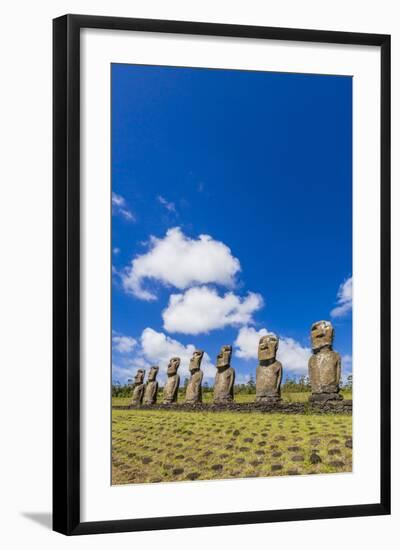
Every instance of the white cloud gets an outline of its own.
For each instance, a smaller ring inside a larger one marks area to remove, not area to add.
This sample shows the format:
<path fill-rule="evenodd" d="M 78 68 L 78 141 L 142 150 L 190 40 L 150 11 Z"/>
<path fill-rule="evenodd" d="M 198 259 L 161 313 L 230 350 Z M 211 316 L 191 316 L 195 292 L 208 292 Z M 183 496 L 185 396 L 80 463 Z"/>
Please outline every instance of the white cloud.
<path fill-rule="evenodd" d="M 342 317 L 348 313 L 352 308 L 352 304 L 353 284 L 352 277 L 350 277 L 340 285 L 337 295 L 337 305 L 329 314 L 334 318 Z"/>
<path fill-rule="evenodd" d="M 304 347 L 294 339 L 284 336 L 280 336 L 277 358 L 282 364 L 284 371 L 299 374 L 307 374 L 308 370 L 308 361 L 312 351 L 308 348 Z M 258 331 L 254 328 L 245 326 L 240 329 L 234 344 L 235 348 L 235 355 L 246 360 L 251 359 L 257 360 L 259 338 L 269 333 L 264 327 Z"/>
<path fill-rule="evenodd" d="M 258 331 L 252 327 L 244 326 L 239 330 L 238 335 L 236 339 L 234 344 L 237 349 L 235 351 L 235 355 L 240 358 L 247 360 L 248 359 L 257 359 L 257 354 L 259 341 L 261 337 L 267 335 L 268 331 L 264 328 Z"/>
<path fill-rule="evenodd" d="M 344 354 L 346 355 L 343 355 L 341 361 L 343 374 L 348 375 L 346 374 L 351 374 L 352 368 L 352 356 L 348 354 Z"/>
<path fill-rule="evenodd" d="M 280 338 L 277 358 L 282 364 L 284 369 L 287 371 L 298 374 L 308 374 L 308 362 L 312 353 L 310 348 L 303 347 L 300 343 L 293 339 L 286 337 Z"/>
<path fill-rule="evenodd" d="M 131 222 L 135 222 L 136 218 L 132 212 L 127 206 L 125 198 L 118 194 L 113 192 L 112 195 L 112 208 L 113 214 L 120 215 L 126 220 Z"/>
<path fill-rule="evenodd" d="M 151 367 L 151 363 L 145 359 L 142 355 L 138 354 L 140 355 L 134 355 L 133 358 L 127 360 L 126 364 L 132 367 L 132 366 L 137 368 L 146 369 Z"/>
<path fill-rule="evenodd" d="M 126 354 L 132 352 L 137 343 L 135 339 L 131 337 L 122 335 L 115 334 L 112 338 L 112 345 L 113 349 L 122 354 Z"/>
<path fill-rule="evenodd" d="M 347 367 L 351 366 L 352 362 L 352 356 L 348 354 L 344 355 L 343 354 L 342 361 L 342 365 L 346 366 Z"/>
<path fill-rule="evenodd" d="M 153 236 L 150 239 L 150 250 L 146 253 L 138 256 L 132 260 L 131 264 L 122 275 L 123 286 L 126 291 L 143 300 L 156 300 L 156 295 L 151 291 L 143 288 L 143 281 L 150 279 L 159 282 L 164 285 L 175 287 L 182 290 L 194 285 L 213 283 L 233 287 L 235 280 L 235 276 L 240 269 L 240 264 L 238 259 L 232 256 L 230 249 L 222 242 L 214 240 L 211 236 L 201 235 L 196 239 L 192 239 L 183 234 L 179 226 L 168 230 L 164 238 L 157 238 Z"/>
<path fill-rule="evenodd" d="M 159 195 L 157 198 L 157 199 L 160 203 L 163 206 L 170 212 L 176 213 L 176 208 L 174 203 L 172 202 L 167 201 L 163 196 Z"/>
<path fill-rule="evenodd" d="M 251 375 L 254 373 L 249 374 L 237 373 L 236 371 L 235 381 L 235 385 L 243 385 L 248 383 L 251 378 L 255 379 L 255 372 L 253 376 Z"/>
<path fill-rule="evenodd" d="M 113 254 L 118 255 L 120 252 L 120 248 L 116 247 L 114 248 L 113 249 Z"/>
<path fill-rule="evenodd" d="M 125 206 L 126 203 L 124 198 L 116 193 L 113 192 L 112 195 L 112 205 L 117 207 L 121 207 Z"/>
<path fill-rule="evenodd" d="M 113 381 L 118 381 L 122 384 L 126 384 L 128 379 L 133 379 L 138 368 L 145 369 L 147 374 L 152 365 L 158 365 L 160 369 L 158 379 L 161 384 L 165 382 L 167 368 L 170 358 L 177 356 L 181 358 L 181 364 L 178 372 L 181 377 L 181 384 L 183 384 L 183 379 L 190 376 L 188 368 L 191 357 L 196 347 L 192 344 L 185 345 L 161 332 L 158 332 L 151 328 L 147 327 L 142 333 L 140 337 L 135 342 L 133 349 L 133 353 L 129 356 L 123 351 L 113 357 L 112 374 Z M 216 372 L 215 367 L 207 353 L 204 353 L 201 367 L 204 374 L 204 381 L 213 382 Z M 116 337 L 114 332 L 113 339 L 113 344 Z"/>
<path fill-rule="evenodd" d="M 133 380 L 136 374 L 138 369 L 145 369 L 145 376 L 146 376 L 152 364 L 147 361 L 139 354 L 129 358 L 125 354 L 118 357 L 113 357 L 112 370 L 112 378 L 113 382 L 117 381 L 121 384 L 127 384 L 129 379 Z"/>
<path fill-rule="evenodd" d="M 113 362 L 112 367 L 112 380 L 114 384 L 118 382 L 120 384 L 127 384 L 129 380 L 133 380 L 136 372 L 134 368 L 130 367 L 122 366 Z"/>
<path fill-rule="evenodd" d="M 159 365 L 161 373 L 165 373 L 170 358 L 176 356 L 181 357 L 181 365 L 179 371 L 182 377 L 189 376 L 188 366 L 193 353 L 197 347 L 192 344 L 185 345 L 161 332 L 158 332 L 150 328 L 146 328 L 142 333 L 141 338 L 141 351 L 145 359 L 151 363 Z M 215 368 L 212 363 L 208 354 L 204 353 L 201 367 L 204 373 L 205 378 L 214 378 L 215 374 Z"/>
<path fill-rule="evenodd" d="M 259 294 L 249 293 L 246 297 L 242 298 L 231 292 L 227 292 L 224 296 L 220 296 L 215 289 L 203 286 L 201 287 L 194 287 L 181 294 L 171 294 L 167 308 L 162 313 L 165 329 L 169 332 L 177 332 L 187 334 L 195 334 L 206 333 L 211 330 L 218 329 L 231 325 L 235 326 L 252 323 L 252 314 L 263 306 L 263 300 Z"/>

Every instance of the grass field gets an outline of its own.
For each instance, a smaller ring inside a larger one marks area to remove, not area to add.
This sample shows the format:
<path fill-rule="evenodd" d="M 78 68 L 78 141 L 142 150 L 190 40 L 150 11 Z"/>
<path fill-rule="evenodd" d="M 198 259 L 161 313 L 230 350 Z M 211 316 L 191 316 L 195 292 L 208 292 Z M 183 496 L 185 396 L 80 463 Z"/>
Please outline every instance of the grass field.
<path fill-rule="evenodd" d="M 112 483 L 117 484 L 219 479 L 341 472 L 349 472 L 352 468 L 352 417 L 348 415 L 305 415 L 223 412 L 179 412 L 159 410 L 112 410 Z"/>
<path fill-rule="evenodd" d="M 303 402 L 308 400 L 310 393 L 308 392 L 282 392 L 282 399 L 286 402 Z M 248 394 L 240 393 L 235 395 L 235 402 L 241 403 L 242 402 L 252 402 L 256 399 L 254 394 Z M 131 401 L 130 397 L 125 398 L 123 397 L 112 397 L 112 405 L 129 405 Z M 212 392 L 203 393 L 203 403 L 211 403 L 213 398 Z M 352 399 L 352 391 L 342 391 L 341 393 L 345 399 Z M 183 393 L 178 396 L 178 403 L 184 403 L 184 395 Z M 158 403 L 162 403 L 162 393 L 159 392 L 157 400 Z"/>

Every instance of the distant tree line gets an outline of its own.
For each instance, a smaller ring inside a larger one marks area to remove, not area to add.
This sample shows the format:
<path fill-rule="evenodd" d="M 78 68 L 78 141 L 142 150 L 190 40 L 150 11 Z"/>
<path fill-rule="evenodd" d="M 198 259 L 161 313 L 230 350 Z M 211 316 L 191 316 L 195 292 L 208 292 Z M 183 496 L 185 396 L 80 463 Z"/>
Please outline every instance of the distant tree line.
<path fill-rule="evenodd" d="M 287 376 L 284 382 L 281 386 L 281 391 L 294 393 L 301 392 L 307 392 L 311 391 L 309 377 L 302 375 L 297 377 L 292 375 L 293 376 Z M 112 397 L 130 397 L 132 393 L 132 380 L 128 380 L 126 384 L 122 385 L 117 381 L 113 381 L 112 386 Z M 241 384 L 236 384 L 234 387 L 235 394 L 256 394 L 256 387 L 254 378 L 251 376 L 247 383 Z M 352 390 L 352 375 L 350 374 L 340 384 L 341 389 Z M 190 378 L 185 377 L 179 391 L 180 395 L 185 394 L 189 379 Z M 208 393 L 213 392 L 213 386 L 206 382 L 204 382 L 202 387 L 203 393 Z M 160 384 L 158 393 L 162 393 L 163 388 Z"/>
<path fill-rule="evenodd" d="M 119 381 L 117 380 L 113 380 L 112 383 L 112 397 L 131 397 L 132 395 L 132 382 L 127 381 L 129 382 L 127 384 L 121 385 Z"/>

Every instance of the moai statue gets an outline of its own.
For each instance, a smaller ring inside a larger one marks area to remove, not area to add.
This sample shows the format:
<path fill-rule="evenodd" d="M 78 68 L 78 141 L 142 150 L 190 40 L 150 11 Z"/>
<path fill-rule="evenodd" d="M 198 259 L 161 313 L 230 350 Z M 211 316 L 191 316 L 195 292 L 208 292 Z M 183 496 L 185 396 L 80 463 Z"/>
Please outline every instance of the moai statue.
<path fill-rule="evenodd" d="M 145 388 L 143 404 L 147 405 L 151 405 L 156 403 L 157 399 L 158 383 L 156 379 L 159 370 L 159 366 L 152 366 L 150 369 L 147 381 Z"/>
<path fill-rule="evenodd" d="M 135 406 L 139 406 L 142 404 L 144 393 L 145 387 L 144 383 L 145 370 L 141 369 L 138 369 L 136 374 L 134 378 L 133 393 L 132 398 L 131 405 Z"/>
<path fill-rule="evenodd" d="M 344 399 L 339 394 L 339 385 L 341 373 L 341 361 L 340 354 L 334 351 L 332 347 L 334 336 L 334 330 L 332 324 L 328 321 L 318 321 L 311 326 L 311 338 L 313 354 L 310 359 L 308 364 L 310 381 L 312 393 L 309 401 L 318 402 L 325 402 L 331 400 L 339 400 Z"/>
<path fill-rule="evenodd" d="M 202 403 L 202 385 L 203 373 L 200 369 L 201 364 L 204 353 L 204 351 L 200 350 L 195 350 L 189 364 L 190 378 L 186 390 L 185 402 L 190 404 L 191 403 Z"/>
<path fill-rule="evenodd" d="M 214 391 L 214 403 L 218 404 L 221 403 L 228 403 L 233 401 L 234 395 L 234 391 L 235 371 L 230 365 L 232 350 L 232 346 L 226 345 L 221 347 L 221 350 L 217 357 L 217 364 L 216 362 L 217 373 L 215 378 Z"/>
<path fill-rule="evenodd" d="M 258 353 L 259 364 L 256 370 L 256 402 L 277 402 L 281 401 L 280 388 L 282 377 L 282 364 L 276 360 L 276 355 L 279 343 L 278 337 L 274 334 L 270 333 L 262 337 L 259 342 Z"/>
<path fill-rule="evenodd" d="M 180 365 L 180 357 L 174 357 L 170 359 L 167 370 L 167 374 L 168 378 L 164 387 L 163 396 L 163 404 L 177 403 L 178 390 L 179 386 L 180 378 L 177 372 Z"/>

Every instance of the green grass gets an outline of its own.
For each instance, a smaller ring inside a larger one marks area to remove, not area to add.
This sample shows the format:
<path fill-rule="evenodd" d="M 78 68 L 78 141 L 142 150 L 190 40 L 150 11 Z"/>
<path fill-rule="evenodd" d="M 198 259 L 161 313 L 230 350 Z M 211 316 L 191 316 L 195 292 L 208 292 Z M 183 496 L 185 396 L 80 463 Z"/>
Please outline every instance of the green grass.
<path fill-rule="evenodd" d="M 308 392 L 282 392 L 282 399 L 286 402 L 303 402 L 308 400 L 310 393 Z M 235 402 L 242 403 L 254 402 L 255 398 L 255 394 L 247 394 L 242 393 L 235 395 Z M 117 397 L 112 397 L 112 405 L 129 405 L 131 401 L 130 397 L 125 398 Z M 211 403 L 213 398 L 212 392 L 203 393 L 203 403 Z M 352 391 L 343 391 L 342 394 L 345 399 L 352 399 Z M 184 394 L 180 394 L 178 398 L 178 403 L 184 403 Z M 162 393 L 159 392 L 157 402 L 162 404 Z"/>
<path fill-rule="evenodd" d="M 341 472 L 349 472 L 352 468 L 352 451 L 351 447 L 352 419 L 351 415 L 302 415 L 224 412 L 179 412 L 160 410 L 112 410 L 112 484 L 180 481 L 197 479 L 202 480 Z M 322 461 L 314 465 L 310 459 L 314 450 Z"/>

